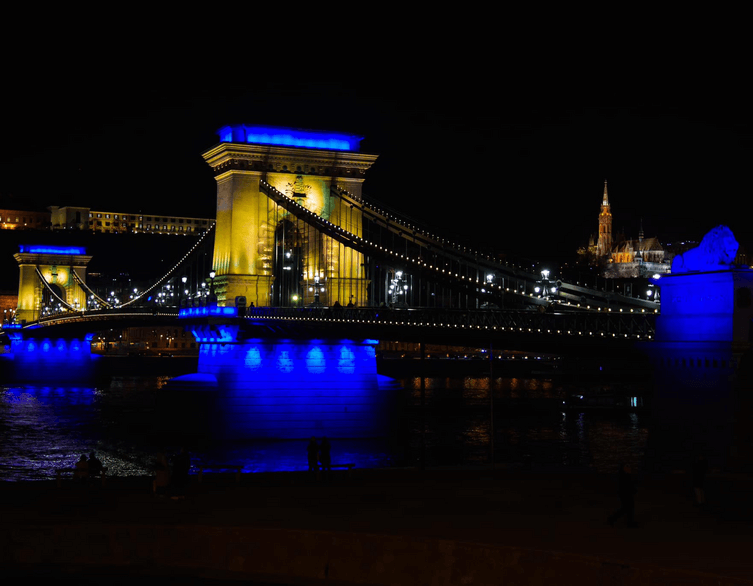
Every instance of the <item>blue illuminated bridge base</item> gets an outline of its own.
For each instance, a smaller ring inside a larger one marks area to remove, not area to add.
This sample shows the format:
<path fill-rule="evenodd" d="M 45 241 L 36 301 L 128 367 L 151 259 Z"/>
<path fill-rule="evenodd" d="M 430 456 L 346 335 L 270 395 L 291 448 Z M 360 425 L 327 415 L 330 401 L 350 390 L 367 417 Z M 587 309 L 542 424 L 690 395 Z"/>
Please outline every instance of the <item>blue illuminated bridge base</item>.
<path fill-rule="evenodd" d="M 98 356 L 91 354 L 91 333 L 74 339 L 55 336 L 24 337 L 18 332 L 6 329 L 11 341 L 11 352 L 2 356 L 2 364 L 7 380 L 24 381 L 66 383 L 70 382 L 79 384 L 93 378 L 95 373 L 95 362 Z"/>
<path fill-rule="evenodd" d="M 240 342 L 201 342 L 198 373 L 172 379 L 169 389 L 177 394 L 170 399 L 192 404 L 194 408 L 204 408 L 213 413 L 213 434 L 231 438 L 289 439 L 327 436 L 337 438 L 381 437 L 387 434 L 387 408 L 390 398 L 380 391 L 376 369 L 375 340 L 273 340 L 250 339 Z"/>

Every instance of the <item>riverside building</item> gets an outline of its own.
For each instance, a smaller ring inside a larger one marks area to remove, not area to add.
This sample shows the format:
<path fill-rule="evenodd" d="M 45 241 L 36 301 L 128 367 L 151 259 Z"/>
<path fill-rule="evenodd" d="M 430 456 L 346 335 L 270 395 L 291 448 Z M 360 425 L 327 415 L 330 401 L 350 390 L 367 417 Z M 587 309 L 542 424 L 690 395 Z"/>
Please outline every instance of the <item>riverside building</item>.
<path fill-rule="evenodd" d="M 140 233 L 196 235 L 206 232 L 216 221 L 212 218 L 191 217 L 162 214 L 158 215 L 117 211 L 104 211 L 96 210 L 86 207 L 62 206 L 50 206 L 52 230 L 64 230 L 69 229 L 88 230 L 93 232 L 121 234 L 130 233 Z"/>

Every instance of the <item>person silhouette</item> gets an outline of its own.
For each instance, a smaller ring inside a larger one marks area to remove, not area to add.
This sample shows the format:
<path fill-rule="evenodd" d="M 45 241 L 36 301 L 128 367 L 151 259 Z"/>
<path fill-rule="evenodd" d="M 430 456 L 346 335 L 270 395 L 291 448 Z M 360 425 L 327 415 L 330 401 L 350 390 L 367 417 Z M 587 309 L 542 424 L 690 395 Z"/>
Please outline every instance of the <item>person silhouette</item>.
<path fill-rule="evenodd" d="M 97 458 L 95 452 L 92 451 L 89 456 L 88 463 L 88 470 L 90 475 L 93 476 L 101 473 L 103 469 L 103 465 L 101 461 Z"/>
<path fill-rule="evenodd" d="M 692 472 L 693 486 L 696 498 L 696 506 L 701 507 L 705 507 L 705 500 L 704 483 L 708 468 L 707 460 L 703 454 L 699 454 L 694 463 Z"/>
<path fill-rule="evenodd" d="M 634 520 L 634 496 L 637 491 L 633 482 L 631 474 L 632 470 L 630 464 L 621 464 L 618 479 L 618 493 L 621 503 L 621 507 L 610 516 L 607 521 L 610 526 L 614 526 L 615 521 L 624 515 L 626 518 L 627 527 L 638 527 Z"/>
<path fill-rule="evenodd" d="M 172 482 L 174 489 L 173 497 L 181 497 L 185 496 L 186 491 L 189 481 L 189 473 L 191 464 L 190 460 L 190 456 L 185 447 L 181 447 L 180 452 L 174 457 L 173 464 L 173 475 Z"/>
<path fill-rule="evenodd" d="M 325 479 L 329 479 L 331 470 L 331 447 L 329 442 L 326 436 L 323 436 L 319 448 L 319 460 L 322 466 L 323 474 Z"/>
<path fill-rule="evenodd" d="M 78 481 L 83 482 L 88 478 L 89 474 L 89 464 L 87 458 L 84 453 L 80 458 L 75 465 L 75 471 L 74 476 Z"/>
<path fill-rule="evenodd" d="M 317 472 L 319 468 L 318 463 L 318 459 L 319 447 L 314 436 L 312 436 L 307 447 L 308 463 L 308 467 L 310 472 Z"/>

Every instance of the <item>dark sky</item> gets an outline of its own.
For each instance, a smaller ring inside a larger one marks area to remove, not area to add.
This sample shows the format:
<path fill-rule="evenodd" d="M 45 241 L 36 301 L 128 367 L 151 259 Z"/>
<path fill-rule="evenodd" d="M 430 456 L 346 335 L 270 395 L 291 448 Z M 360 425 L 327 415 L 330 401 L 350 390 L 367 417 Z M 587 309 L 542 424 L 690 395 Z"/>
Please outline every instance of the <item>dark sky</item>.
<path fill-rule="evenodd" d="M 389 92 L 364 84 L 259 83 L 255 88 L 220 89 L 210 75 L 188 83 L 168 78 L 141 83 L 136 72 L 126 79 L 92 82 L 64 78 L 53 96 L 33 82 L 20 86 L 0 115 L 0 197 L 18 207 L 81 204 L 121 211 L 214 215 L 215 182 L 200 153 L 217 143 L 216 129 L 226 124 L 246 123 L 341 131 L 363 135 L 362 151 L 381 155 L 365 180 L 365 194 L 446 232 L 459 234 L 517 256 L 570 256 L 596 229 L 604 179 L 608 180 L 615 229 L 635 238 L 642 218 L 645 234 L 664 240 L 697 239 L 717 224 L 728 224 L 742 244 L 749 243 L 749 193 L 745 175 L 753 153 L 753 119 L 747 111 L 658 106 L 598 108 L 533 107 L 503 102 L 495 95 L 456 91 L 449 95 L 432 86 Z"/>

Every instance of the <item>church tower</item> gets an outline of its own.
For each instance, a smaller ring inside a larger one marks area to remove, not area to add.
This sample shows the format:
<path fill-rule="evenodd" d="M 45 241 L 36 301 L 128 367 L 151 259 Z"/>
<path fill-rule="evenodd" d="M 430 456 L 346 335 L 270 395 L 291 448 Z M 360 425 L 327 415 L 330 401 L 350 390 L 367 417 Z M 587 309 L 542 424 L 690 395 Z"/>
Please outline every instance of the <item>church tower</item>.
<path fill-rule="evenodd" d="M 607 182 L 605 179 L 604 188 L 603 199 L 599 216 L 599 226 L 598 239 L 596 253 L 597 257 L 603 257 L 610 254 L 613 246 L 612 235 L 612 220 L 611 207 L 608 200 L 607 186 Z"/>

